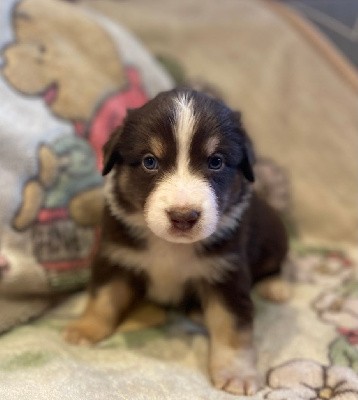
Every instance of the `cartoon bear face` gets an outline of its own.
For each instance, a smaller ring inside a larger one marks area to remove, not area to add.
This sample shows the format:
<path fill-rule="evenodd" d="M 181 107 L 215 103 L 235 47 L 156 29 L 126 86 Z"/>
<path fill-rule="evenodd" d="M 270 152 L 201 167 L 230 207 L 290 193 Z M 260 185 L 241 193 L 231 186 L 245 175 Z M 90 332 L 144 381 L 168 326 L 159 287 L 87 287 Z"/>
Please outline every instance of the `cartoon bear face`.
<path fill-rule="evenodd" d="M 116 56 L 117 50 L 109 35 L 81 11 L 66 3 L 49 2 L 45 0 L 24 0 L 16 6 L 13 17 L 16 40 L 5 49 L 4 53 L 5 63 L 2 72 L 6 79 L 19 91 L 28 95 L 37 95 L 42 96 L 48 105 L 56 115 L 62 118 L 75 121 L 86 121 L 90 119 L 99 101 L 105 96 L 122 87 L 125 81 L 124 69 L 120 59 Z"/>

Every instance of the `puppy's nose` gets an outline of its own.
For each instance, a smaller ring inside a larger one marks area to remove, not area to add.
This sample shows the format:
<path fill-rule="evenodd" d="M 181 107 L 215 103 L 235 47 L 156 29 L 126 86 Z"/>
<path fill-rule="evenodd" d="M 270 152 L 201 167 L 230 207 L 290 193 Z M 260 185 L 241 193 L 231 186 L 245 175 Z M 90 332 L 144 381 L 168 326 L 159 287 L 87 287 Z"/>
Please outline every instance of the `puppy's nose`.
<path fill-rule="evenodd" d="M 200 212 L 196 210 L 185 208 L 174 208 L 166 212 L 173 226 L 178 229 L 184 231 L 190 230 L 196 223 L 200 216 Z"/>

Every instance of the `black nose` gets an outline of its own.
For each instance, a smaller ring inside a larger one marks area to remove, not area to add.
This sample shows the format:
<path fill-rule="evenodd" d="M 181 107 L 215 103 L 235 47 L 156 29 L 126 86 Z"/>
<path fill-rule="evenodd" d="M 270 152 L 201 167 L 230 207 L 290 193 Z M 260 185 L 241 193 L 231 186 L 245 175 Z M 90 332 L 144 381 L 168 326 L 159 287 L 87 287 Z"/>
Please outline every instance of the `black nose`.
<path fill-rule="evenodd" d="M 190 230 L 195 224 L 199 218 L 201 212 L 186 208 L 175 208 L 168 211 L 167 212 L 170 220 L 173 226 L 178 229 L 184 231 Z"/>

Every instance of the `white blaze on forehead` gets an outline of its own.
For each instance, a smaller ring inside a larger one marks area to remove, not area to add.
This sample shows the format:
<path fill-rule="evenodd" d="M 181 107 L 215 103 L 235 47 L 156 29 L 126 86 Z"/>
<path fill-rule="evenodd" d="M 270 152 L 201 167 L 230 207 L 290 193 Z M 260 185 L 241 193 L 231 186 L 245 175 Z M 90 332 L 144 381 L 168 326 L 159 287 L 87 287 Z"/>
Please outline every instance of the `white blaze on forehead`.
<path fill-rule="evenodd" d="M 174 131 L 178 145 L 177 164 L 177 168 L 179 175 L 188 172 L 189 162 L 189 155 L 190 147 L 196 124 L 196 121 L 194 113 L 194 107 L 193 100 L 189 98 L 186 94 L 182 94 L 174 99 L 175 111 L 175 120 Z"/>

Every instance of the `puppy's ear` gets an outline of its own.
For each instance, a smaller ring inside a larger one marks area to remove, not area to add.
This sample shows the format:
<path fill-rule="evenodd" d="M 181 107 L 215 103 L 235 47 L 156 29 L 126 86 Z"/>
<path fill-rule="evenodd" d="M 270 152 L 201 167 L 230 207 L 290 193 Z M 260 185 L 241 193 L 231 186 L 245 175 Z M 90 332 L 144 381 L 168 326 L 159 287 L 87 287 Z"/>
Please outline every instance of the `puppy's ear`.
<path fill-rule="evenodd" d="M 247 134 L 243 126 L 241 118 L 241 112 L 234 112 L 234 116 L 238 128 L 240 133 L 243 137 L 244 141 L 243 142 L 243 158 L 239 165 L 239 167 L 242 172 L 244 176 L 249 182 L 254 183 L 255 179 L 253 168 L 255 161 L 255 157 L 253 144 L 251 140 Z"/>
<path fill-rule="evenodd" d="M 255 162 L 255 158 L 252 143 L 250 139 L 246 136 L 246 138 L 244 146 L 244 157 L 240 165 L 240 167 L 245 177 L 249 182 L 253 183 L 255 180 L 254 172 L 253 171 L 253 166 Z"/>
<path fill-rule="evenodd" d="M 103 148 L 103 166 L 102 175 L 105 176 L 111 171 L 115 164 L 121 161 L 121 157 L 119 151 L 119 141 L 122 131 L 122 127 L 118 127 L 111 135 L 109 139 L 106 143 Z"/>

